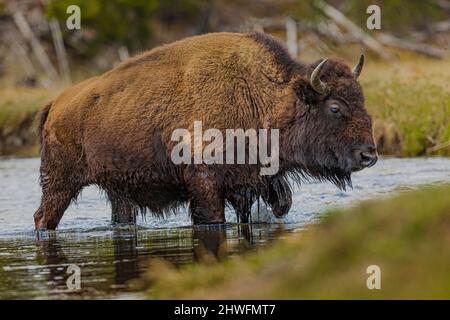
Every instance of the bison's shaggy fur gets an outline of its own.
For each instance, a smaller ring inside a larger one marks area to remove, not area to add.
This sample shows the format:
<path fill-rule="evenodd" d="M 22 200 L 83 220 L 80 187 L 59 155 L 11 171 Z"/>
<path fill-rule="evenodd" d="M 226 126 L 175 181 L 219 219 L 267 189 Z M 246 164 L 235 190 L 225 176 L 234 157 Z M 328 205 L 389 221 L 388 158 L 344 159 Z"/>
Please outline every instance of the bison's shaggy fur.
<path fill-rule="evenodd" d="M 370 118 L 365 111 L 362 90 L 351 70 L 342 62 L 331 60 L 325 64 L 321 79 L 332 89 L 326 97 L 313 90 L 310 83 L 311 73 L 319 62 L 309 65 L 295 62 L 280 44 L 270 37 L 263 34 L 214 33 L 190 38 L 157 48 L 129 60 L 103 75 L 89 79 L 66 90 L 43 112 L 40 131 L 42 144 L 41 182 L 43 193 L 41 205 L 35 215 L 36 229 L 55 229 L 67 207 L 84 186 L 94 184 L 106 191 L 116 212 L 122 212 L 126 220 L 137 212 L 149 210 L 156 215 L 163 215 L 188 202 L 193 223 L 223 223 L 225 201 L 242 212 L 248 212 L 248 207 L 259 195 L 271 206 L 277 215 L 285 214 L 291 205 L 291 191 L 286 177 L 291 176 L 298 180 L 309 178 L 328 180 L 343 188 L 350 183 L 350 173 L 358 167 L 354 152 L 360 145 L 373 144 Z M 171 150 L 176 143 L 171 140 L 171 134 L 177 127 L 192 130 L 194 121 L 202 121 L 204 129 L 275 128 L 280 129 L 280 171 L 274 176 L 263 176 L 259 174 L 260 165 L 176 165 L 170 159 Z M 338 115 L 329 113 L 329 104 L 337 100 L 341 109 Z"/>

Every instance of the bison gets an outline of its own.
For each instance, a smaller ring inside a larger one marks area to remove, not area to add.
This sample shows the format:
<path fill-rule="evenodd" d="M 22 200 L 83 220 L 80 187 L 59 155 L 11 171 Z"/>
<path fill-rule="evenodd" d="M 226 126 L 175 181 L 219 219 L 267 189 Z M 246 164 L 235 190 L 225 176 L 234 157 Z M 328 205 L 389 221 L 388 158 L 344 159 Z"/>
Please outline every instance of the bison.
<path fill-rule="evenodd" d="M 351 183 L 351 173 L 373 165 L 377 160 L 376 148 L 373 140 L 371 119 L 365 109 L 362 89 L 357 80 L 364 64 L 364 55 L 352 70 L 342 61 L 327 59 L 308 64 L 298 62 L 291 58 L 282 45 L 270 36 L 259 33 L 213 33 L 188 38 L 149 51 L 128 60 L 102 75 L 91 78 L 67 89 L 45 107 L 40 116 L 41 164 L 40 171 L 42 194 L 41 204 L 34 216 L 36 229 L 55 229 L 67 208 L 85 186 L 96 185 L 106 192 L 112 204 L 114 220 L 131 221 L 137 212 L 150 212 L 158 217 L 169 214 L 182 205 L 189 204 L 189 211 L 194 224 L 225 223 L 224 207 L 228 203 L 246 220 L 252 204 L 259 196 L 272 207 L 274 213 L 279 216 L 286 214 L 291 205 L 291 191 L 288 179 L 300 182 L 306 179 L 328 180 L 343 189 Z M 231 128 L 279 130 L 279 170 L 271 176 L 259 174 L 263 163 L 227 164 L 175 164 L 170 155 L 176 143 L 170 137 L 177 128 L 192 130 L 194 121 L 202 121 L 204 128 L 216 128 L 220 130 Z"/>

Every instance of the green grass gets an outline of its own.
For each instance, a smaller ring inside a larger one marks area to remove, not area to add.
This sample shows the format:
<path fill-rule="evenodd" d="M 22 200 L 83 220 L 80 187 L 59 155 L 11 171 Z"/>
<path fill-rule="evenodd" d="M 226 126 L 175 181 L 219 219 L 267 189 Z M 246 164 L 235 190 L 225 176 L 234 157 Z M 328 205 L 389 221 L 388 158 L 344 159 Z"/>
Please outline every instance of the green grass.
<path fill-rule="evenodd" d="M 268 249 L 212 265 L 195 265 L 178 270 L 161 261 L 155 261 L 151 270 L 138 285 L 146 289 L 147 297 L 159 299 L 172 298 L 241 299 L 284 299 L 335 298 L 339 299 L 358 298 L 370 299 L 387 298 L 450 298 L 450 186 L 428 187 L 418 191 L 409 191 L 393 199 L 366 202 L 355 208 L 345 212 L 331 211 L 321 223 L 278 242 Z M 368 290 L 366 284 L 368 275 L 366 271 L 369 265 L 378 265 L 381 269 L 381 290 Z"/>

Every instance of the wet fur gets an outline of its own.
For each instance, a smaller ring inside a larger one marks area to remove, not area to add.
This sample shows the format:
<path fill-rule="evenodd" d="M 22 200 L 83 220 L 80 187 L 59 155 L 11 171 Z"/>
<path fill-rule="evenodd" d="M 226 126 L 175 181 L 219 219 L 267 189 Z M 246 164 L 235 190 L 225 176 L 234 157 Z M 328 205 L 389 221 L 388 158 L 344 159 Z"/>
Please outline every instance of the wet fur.
<path fill-rule="evenodd" d="M 364 101 L 361 88 L 347 66 L 339 61 L 331 60 L 327 63 L 322 77 L 333 89 L 331 94 L 349 101 L 349 118 L 345 120 L 345 124 L 329 121 L 321 106 L 328 97 L 321 97 L 311 89 L 308 77 L 318 62 L 309 65 L 295 62 L 281 45 L 272 38 L 263 34 L 216 33 L 189 38 L 150 51 L 129 60 L 103 75 L 89 79 L 64 91 L 51 105 L 46 107 L 41 118 L 40 134 L 42 145 L 41 182 L 43 193 L 41 204 L 35 215 L 36 229 L 55 229 L 66 208 L 84 186 L 95 184 L 106 191 L 117 210 L 125 209 L 134 216 L 140 211 L 162 217 L 174 212 L 181 206 L 188 205 L 194 224 L 223 223 L 226 202 L 236 208 L 247 206 L 259 196 L 274 208 L 283 212 L 290 206 L 292 192 L 286 178 L 290 177 L 298 182 L 311 179 L 328 180 L 342 188 L 350 184 L 351 165 L 346 159 L 352 145 L 372 140 L 370 119 L 363 106 Z M 170 158 L 170 151 L 177 142 L 170 141 L 171 133 L 178 128 L 192 129 L 193 123 L 198 120 L 203 121 L 203 129 L 250 128 L 280 129 L 280 172 L 274 177 L 259 176 L 260 165 L 175 165 Z"/>

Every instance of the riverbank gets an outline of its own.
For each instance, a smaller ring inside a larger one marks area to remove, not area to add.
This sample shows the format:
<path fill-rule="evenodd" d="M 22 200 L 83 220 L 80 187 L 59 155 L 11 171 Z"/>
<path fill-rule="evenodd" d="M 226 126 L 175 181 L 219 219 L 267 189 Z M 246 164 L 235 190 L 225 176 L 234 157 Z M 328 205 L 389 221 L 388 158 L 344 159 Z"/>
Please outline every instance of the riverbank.
<path fill-rule="evenodd" d="M 448 269 L 450 262 L 450 185 L 437 187 L 429 187 L 416 191 L 409 191 L 391 200 L 375 200 L 363 203 L 349 211 L 330 211 L 320 224 L 314 225 L 302 232 L 290 235 L 270 248 L 242 257 L 238 257 L 219 263 L 197 265 L 176 269 L 157 259 L 142 280 L 135 283 L 137 287 L 146 290 L 147 298 L 158 299 L 315 299 L 331 298 L 344 299 L 412 298 L 416 299 L 449 298 L 450 280 Z M 367 288 L 367 268 L 374 265 L 380 268 L 381 290 Z"/>
<path fill-rule="evenodd" d="M 450 60 L 434 60 L 418 57 L 413 58 L 401 56 L 398 64 L 368 61 L 360 80 L 365 92 L 367 109 L 373 118 L 375 136 L 380 154 L 397 156 L 450 155 L 450 88 L 448 84 L 450 80 Z M 33 120 L 38 111 L 49 101 L 57 95 L 58 90 L 54 90 L 18 88 L 2 88 L 0 94 L 0 155 L 36 156 L 38 153 L 37 136 Z"/>
<path fill-rule="evenodd" d="M 380 153 L 387 155 L 406 156 L 441 155 L 450 156 L 450 60 L 431 60 L 421 57 L 404 56 L 399 56 L 399 62 L 386 65 L 379 63 L 368 63 L 361 80 L 366 99 L 366 106 L 373 119 L 374 133 Z"/>
<path fill-rule="evenodd" d="M 34 156 L 38 155 L 39 149 L 37 135 L 37 125 L 35 119 L 38 111 L 57 94 L 45 89 L 27 88 L 1 88 L 0 93 L 0 155 L 29 156 Z"/>

